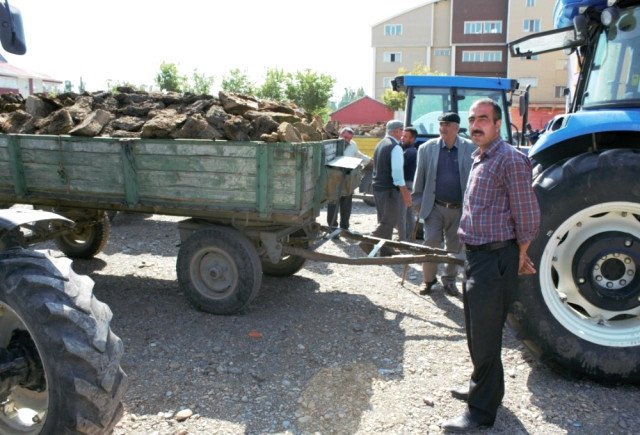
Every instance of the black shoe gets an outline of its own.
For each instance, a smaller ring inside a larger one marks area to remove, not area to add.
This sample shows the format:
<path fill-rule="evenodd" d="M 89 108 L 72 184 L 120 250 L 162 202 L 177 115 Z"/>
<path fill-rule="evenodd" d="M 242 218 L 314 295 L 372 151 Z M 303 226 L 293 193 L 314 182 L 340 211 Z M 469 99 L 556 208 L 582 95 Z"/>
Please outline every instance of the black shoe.
<path fill-rule="evenodd" d="M 468 411 L 463 414 L 455 418 L 449 420 L 445 422 L 441 425 L 442 429 L 447 432 L 456 432 L 461 433 L 468 432 L 476 430 L 489 428 L 493 426 L 493 422 L 489 423 L 483 423 L 476 420 Z"/>
<path fill-rule="evenodd" d="M 425 295 L 431 293 L 432 287 L 437 283 L 437 279 L 435 278 L 430 282 L 425 284 L 425 287 L 421 290 L 419 292 L 420 295 Z"/>
<path fill-rule="evenodd" d="M 455 387 L 450 390 L 452 397 L 463 401 L 467 401 L 469 396 L 469 388 L 467 387 Z"/>
<path fill-rule="evenodd" d="M 448 282 L 443 284 L 444 289 L 448 295 L 453 296 L 457 296 L 458 294 L 458 290 L 456 285 L 455 282 Z"/>

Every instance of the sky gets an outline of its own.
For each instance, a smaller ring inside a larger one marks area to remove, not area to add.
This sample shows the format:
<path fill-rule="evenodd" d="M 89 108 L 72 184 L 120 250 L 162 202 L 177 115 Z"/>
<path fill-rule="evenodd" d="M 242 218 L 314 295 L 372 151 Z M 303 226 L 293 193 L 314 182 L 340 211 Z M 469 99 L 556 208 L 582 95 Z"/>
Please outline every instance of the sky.
<path fill-rule="evenodd" d="M 214 89 L 218 88 L 224 75 L 236 67 L 247 74 L 254 83 L 261 84 L 268 69 L 278 68 L 288 72 L 310 70 L 336 78 L 333 100 L 339 101 L 347 87 L 355 90 L 362 87 L 367 95 L 373 96 L 373 49 L 371 45 L 371 28 L 382 21 L 426 3 L 427 0 L 366 1 L 330 0 L 310 2 L 302 0 L 232 0 L 228 1 L 200 0 L 110 0 L 103 2 L 88 0 L 8 0 L 21 11 L 27 44 L 27 53 L 22 56 L 4 54 L 10 64 L 64 81 L 69 79 L 77 90 L 81 77 L 87 91 L 105 90 L 108 82 L 151 86 L 162 62 L 176 64 L 181 75 L 190 76 L 194 71 L 214 78 Z"/>

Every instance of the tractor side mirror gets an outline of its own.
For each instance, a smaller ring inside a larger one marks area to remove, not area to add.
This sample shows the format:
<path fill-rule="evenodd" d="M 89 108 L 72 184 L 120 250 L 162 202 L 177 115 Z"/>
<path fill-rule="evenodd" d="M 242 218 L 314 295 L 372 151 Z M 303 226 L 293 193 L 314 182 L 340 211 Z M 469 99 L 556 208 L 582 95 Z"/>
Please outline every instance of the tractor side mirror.
<path fill-rule="evenodd" d="M 22 55 L 26 53 L 26 45 L 22 21 L 21 15 L 19 10 L 9 5 L 8 0 L 5 0 L 4 4 L 0 3 L 0 42 L 4 50 L 10 53 L 18 55 Z"/>

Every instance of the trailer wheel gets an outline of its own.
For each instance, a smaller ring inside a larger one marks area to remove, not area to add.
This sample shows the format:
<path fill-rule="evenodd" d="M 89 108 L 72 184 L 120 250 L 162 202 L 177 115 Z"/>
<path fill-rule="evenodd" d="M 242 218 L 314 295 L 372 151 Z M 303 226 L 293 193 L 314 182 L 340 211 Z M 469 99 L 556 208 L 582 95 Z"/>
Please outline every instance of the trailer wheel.
<path fill-rule="evenodd" d="M 39 251 L 14 249 L 0 253 L 0 343 L 3 367 L 13 369 L 0 386 L 3 402 L 0 408 L 0 433 L 41 434 L 88 433 L 110 433 L 123 414 L 122 398 L 126 388 L 127 379 L 119 364 L 123 353 L 122 341 L 109 329 L 112 313 L 108 306 L 96 299 L 92 294 L 93 282 L 90 278 L 74 274 L 69 258 L 55 258 Z"/>
<path fill-rule="evenodd" d="M 302 257 L 294 255 L 287 255 L 282 257 L 278 263 L 273 263 L 266 257 L 261 258 L 262 269 L 264 274 L 276 277 L 281 277 L 290 276 L 296 273 L 303 268 L 306 262 L 306 259 Z M 292 239 L 298 238 L 298 240 L 307 236 L 303 230 L 299 230 L 291 235 Z M 309 243 L 306 239 L 304 241 L 296 243 L 295 241 L 292 245 L 303 248 L 308 248 Z"/>
<path fill-rule="evenodd" d="M 625 382 L 640 383 L 640 232 L 640 154 L 631 150 L 611 150 L 598 154 L 581 155 L 547 169 L 534 184 L 542 212 L 542 224 L 540 234 L 530 247 L 530 255 L 537 267 L 537 275 L 522 277 L 509 322 L 515 326 L 525 344 L 544 361 L 570 374 L 583 376 L 606 383 Z"/>
<path fill-rule="evenodd" d="M 74 231 L 58 237 L 55 239 L 55 243 L 58 248 L 69 257 L 76 259 L 89 259 L 101 252 L 107 243 L 110 231 L 110 220 L 106 213 L 102 212 L 100 219 L 92 223 L 84 224 L 79 225 Z"/>
<path fill-rule="evenodd" d="M 263 273 L 270 276 L 279 277 L 291 276 L 303 268 L 306 262 L 306 259 L 295 255 L 286 255 L 277 263 L 273 263 L 267 258 L 262 259 L 262 267 Z"/>
<path fill-rule="evenodd" d="M 363 170 L 363 176 L 360 182 L 359 187 L 360 194 L 364 194 L 362 198 L 364 203 L 372 207 L 375 207 L 375 200 L 373 195 L 372 174 L 372 170 Z"/>
<path fill-rule="evenodd" d="M 223 226 L 196 231 L 181 244 L 177 259 L 177 275 L 180 286 L 189 300 L 199 309 L 215 314 L 233 314 L 239 312 L 249 305 L 258 295 L 262 279 L 262 270 L 260 259 L 254 246 L 240 232 Z"/>

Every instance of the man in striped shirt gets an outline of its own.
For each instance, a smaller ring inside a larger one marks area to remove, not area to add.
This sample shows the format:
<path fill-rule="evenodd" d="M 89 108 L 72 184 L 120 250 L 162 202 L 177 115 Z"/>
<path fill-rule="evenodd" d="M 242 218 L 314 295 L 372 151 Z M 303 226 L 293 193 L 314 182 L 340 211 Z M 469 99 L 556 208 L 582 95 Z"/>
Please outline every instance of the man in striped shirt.
<path fill-rule="evenodd" d="M 504 394 L 504 376 L 501 358 L 502 332 L 512 298 L 518 283 L 518 274 L 532 274 L 537 271 L 527 254 L 528 246 L 537 235 L 541 219 L 539 207 L 532 185 L 531 163 L 527 157 L 500 138 L 501 116 L 500 106 L 490 99 L 480 99 L 472 105 L 469 112 L 469 129 L 472 140 L 478 148 L 472 155 L 473 163 L 464 197 L 462 215 L 458 234 L 465 247 L 467 259 L 467 283 L 463 295 L 466 333 L 473 370 L 468 386 L 451 390 L 453 397 L 467 401 L 467 410 L 461 415 L 442 424 L 444 430 L 456 432 L 466 432 L 492 426 Z"/>

